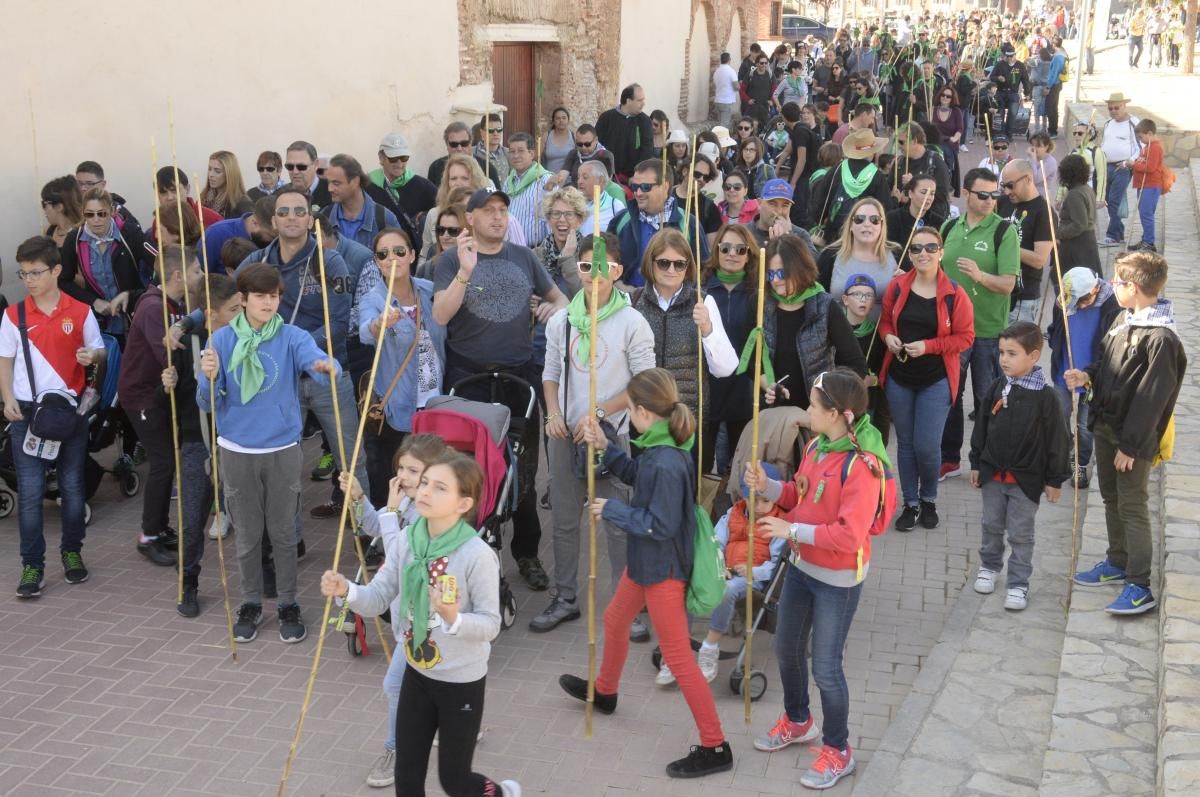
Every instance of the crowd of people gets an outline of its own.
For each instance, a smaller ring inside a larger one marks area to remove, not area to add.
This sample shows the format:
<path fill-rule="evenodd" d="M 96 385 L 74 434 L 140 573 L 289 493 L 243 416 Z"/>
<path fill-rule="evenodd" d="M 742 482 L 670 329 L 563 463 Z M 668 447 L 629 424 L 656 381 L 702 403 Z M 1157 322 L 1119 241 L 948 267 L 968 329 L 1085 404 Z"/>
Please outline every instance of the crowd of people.
<path fill-rule="evenodd" d="M 854 770 L 842 654 L 878 532 L 937 528 L 939 482 L 959 474 L 968 430 L 969 482 L 982 491 L 983 527 L 976 591 L 993 592 L 1010 546 L 1004 607 L 1019 612 L 1029 601 L 1036 506 L 1065 487 L 1086 490 L 1095 464 L 1111 541 L 1106 561 L 1075 577 L 1081 585 L 1125 584 L 1108 611 L 1132 615 L 1152 608 L 1146 486 L 1186 365 L 1163 290 L 1168 264 L 1156 251 L 1155 207 L 1171 180 L 1152 121 L 1132 118 L 1125 95 L 1109 97 L 1107 123 L 1074 127 L 1068 155 L 1056 161 L 1059 92 L 1067 70 L 1062 25 L 978 13 L 841 33 L 833 43 L 750 49 L 737 70 L 727 52 L 713 77 L 718 124 L 693 136 L 658 110 L 647 114 L 645 89 L 633 83 L 594 121 L 574 124 L 569 108 L 554 108 L 543 136 L 506 129 L 502 113 L 445 126 L 445 153 L 419 174 L 408 139 L 394 131 L 381 139 L 371 171 L 350 153 L 327 157 L 302 139 L 256 157 L 257 183 L 247 188 L 236 154 L 213 152 L 204 187 L 189 187 L 185 169 L 160 169 L 156 211 L 143 226 L 92 159 L 42 188 L 47 227 L 18 247 L 15 261 L 28 297 L 5 310 L 0 329 L 0 388 L 18 487 L 22 569 L 16 595 L 36 599 L 47 584 L 42 507 L 51 462 L 62 507 L 61 557 L 67 584 L 85 582 L 85 474 L 96 371 L 117 357 L 124 448 L 149 462 L 135 549 L 157 566 L 182 568 L 181 616 L 197 617 L 205 540 L 234 536 L 240 596 L 232 631 L 239 645 L 255 641 L 272 598 L 283 643 L 307 638 L 295 573 L 305 550 L 300 500 L 307 435 L 324 438 L 310 478 L 331 480 L 331 499 L 310 509 L 312 518 L 337 517 L 347 500 L 360 533 L 381 539 L 385 557 L 369 586 L 327 571 L 320 588 L 366 617 L 387 612 L 402 650 L 388 670 L 389 734 L 367 783 L 419 795 L 437 733 L 439 778 L 447 793 L 520 795 L 520 785 L 472 773 L 491 643 L 500 629 L 500 557 L 476 535 L 483 477 L 478 463 L 413 425 L 429 401 L 479 374 L 507 373 L 534 387 L 538 400 L 521 440 L 518 483 L 548 487 L 516 491 L 508 549 L 526 586 L 552 595 L 528 626 L 540 634 L 581 618 L 578 570 L 585 511 L 598 517 L 607 540 L 611 593 L 594 708 L 613 713 L 629 643 L 658 638 L 663 662 L 655 683 L 678 683 L 696 720 L 701 743 L 667 768 L 671 777 L 697 777 L 733 767 L 710 689 L 735 604 L 785 565 L 776 648 L 785 695 L 782 716 L 753 746 L 768 752 L 820 737 L 821 751 L 800 782 L 825 789 Z M 729 581 L 697 656 L 689 646 L 685 588 L 693 568 L 697 472 L 741 484 L 741 498 L 717 520 Z M 811 438 L 797 443 L 795 475 L 754 460 L 737 473 L 732 456 L 756 408 L 801 411 Z M 1097 216 L 1109 214 L 1103 245 L 1122 245 L 1130 182 L 1136 190 L 1143 237 L 1104 274 Z M 470 384 L 457 393 L 524 411 L 528 392 Z M 1040 102 L 1046 130 L 1019 130 L 1021 99 Z M 984 136 L 989 153 L 977 167 L 958 164 L 966 143 Z M 552 522 L 552 567 L 543 566 L 539 502 Z M 824 706 L 819 729 L 809 710 L 809 666 Z M 369 413 L 363 455 L 350 466 L 361 412 Z M 761 337 L 764 367 L 757 385 L 747 362 Z M 564 674 L 563 690 L 587 700 L 587 681 Z M 756 323 L 760 261 L 767 289 L 762 329 Z M 605 472 L 589 505 L 585 472 L 594 465 Z M 181 529 L 171 527 L 172 492 L 177 491 Z M 1008 151 L 1028 133 L 1027 158 Z M 588 444 L 604 452 L 600 464 L 586 462 Z M 597 353 L 594 411 L 588 368 Z M 1038 365 L 1048 335 L 1050 372 Z M 221 495 L 208 475 L 217 459 Z M 974 411 L 963 400 L 969 372 Z"/>

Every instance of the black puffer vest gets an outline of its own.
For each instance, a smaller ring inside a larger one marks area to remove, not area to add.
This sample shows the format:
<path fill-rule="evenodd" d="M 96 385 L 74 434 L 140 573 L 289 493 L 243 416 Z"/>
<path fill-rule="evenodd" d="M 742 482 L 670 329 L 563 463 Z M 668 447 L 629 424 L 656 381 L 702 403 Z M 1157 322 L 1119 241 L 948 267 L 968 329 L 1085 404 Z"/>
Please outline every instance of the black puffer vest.
<path fill-rule="evenodd" d="M 813 383 L 818 375 L 833 368 L 835 351 L 829 341 L 828 320 L 833 302 L 831 294 L 822 292 L 806 300 L 803 307 L 798 312 L 802 314 L 800 329 L 793 344 L 797 349 L 803 372 L 805 392 L 811 391 Z M 764 309 L 764 334 L 768 351 L 773 354 L 776 350 L 776 327 L 777 301 L 768 295 Z"/>
<path fill-rule="evenodd" d="M 698 382 L 697 359 L 699 355 L 697 327 L 692 318 L 693 309 L 696 303 L 695 284 L 685 283 L 669 308 L 665 311 L 659 306 L 656 293 L 650 285 L 641 289 L 634 306 L 647 320 L 653 332 L 655 340 L 656 365 L 671 372 L 677 383 L 681 399 L 695 415 L 698 410 Z M 705 397 L 706 410 L 709 404 L 708 367 L 704 362 L 704 373 L 706 382 Z"/>

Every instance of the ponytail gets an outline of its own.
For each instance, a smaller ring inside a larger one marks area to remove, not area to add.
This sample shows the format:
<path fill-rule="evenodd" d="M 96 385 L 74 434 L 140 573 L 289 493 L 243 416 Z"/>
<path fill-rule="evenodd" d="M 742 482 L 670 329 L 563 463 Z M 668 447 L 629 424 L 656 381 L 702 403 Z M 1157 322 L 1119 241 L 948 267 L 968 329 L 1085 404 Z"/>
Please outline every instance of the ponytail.
<path fill-rule="evenodd" d="M 676 381 L 670 372 L 661 368 L 653 368 L 641 372 L 632 377 L 627 386 L 626 391 L 633 405 L 640 406 L 657 415 L 668 420 L 670 434 L 677 444 L 682 445 L 696 433 L 696 421 L 690 409 L 680 398 Z"/>
<path fill-rule="evenodd" d="M 676 401 L 673 406 L 669 415 L 669 428 L 672 438 L 681 446 L 694 435 L 696 430 L 696 420 L 688 406 L 683 401 Z"/>

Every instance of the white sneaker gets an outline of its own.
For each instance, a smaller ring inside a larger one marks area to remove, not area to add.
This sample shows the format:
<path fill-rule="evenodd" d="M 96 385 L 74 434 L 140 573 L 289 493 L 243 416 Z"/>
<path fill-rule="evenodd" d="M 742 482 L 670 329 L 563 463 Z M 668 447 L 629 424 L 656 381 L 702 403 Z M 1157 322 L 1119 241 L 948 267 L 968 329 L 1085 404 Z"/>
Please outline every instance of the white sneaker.
<path fill-rule="evenodd" d="M 964 144 L 959 146 L 959 151 L 965 153 L 969 151 L 967 146 Z"/>
<path fill-rule="evenodd" d="M 977 593 L 984 594 L 993 594 L 998 573 L 987 569 L 981 568 L 974 583 L 974 589 Z"/>
<path fill-rule="evenodd" d="M 1014 587 L 1007 590 L 1004 606 L 1005 610 L 1020 611 L 1025 609 L 1027 605 L 1028 587 Z"/>
<path fill-rule="evenodd" d="M 366 778 L 366 784 L 372 788 L 384 788 L 393 786 L 394 780 L 395 750 L 386 750 L 373 765 Z"/>
<path fill-rule="evenodd" d="M 675 683 L 676 679 L 665 661 L 661 665 L 660 670 L 655 679 L 656 686 L 664 687 L 669 686 Z"/>
<path fill-rule="evenodd" d="M 502 791 L 503 797 L 522 797 L 523 792 L 519 783 L 513 780 L 506 780 L 499 783 L 499 785 Z"/>
<path fill-rule="evenodd" d="M 719 668 L 719 656 L 720 652 L 719 647 L 712 647 L 711 649 L 702 645 L 698 654 L 698 665 L 705 679 L 708 683 L 712 683 L 717 677 Z"/>
<path fill-rule="evenodd" d="M 208 537 L 213 540 L 226 538 L 231 530 L 231 523 L 227 512 L 220 512 L 214 519 L 208 530 Z"/>

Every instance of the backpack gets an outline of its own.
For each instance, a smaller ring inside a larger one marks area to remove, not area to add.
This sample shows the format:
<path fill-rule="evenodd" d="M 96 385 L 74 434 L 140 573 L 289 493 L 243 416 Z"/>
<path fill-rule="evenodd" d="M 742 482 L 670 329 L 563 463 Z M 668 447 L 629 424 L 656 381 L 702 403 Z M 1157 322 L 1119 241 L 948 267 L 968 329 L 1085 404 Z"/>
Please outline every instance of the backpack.
<path fill-rule="evenodd" d="M 707 616 L 717 608 L 724 596 L 726 587 L 724 555 L 716 537 L 710 516 L 701 506 L 695 505 L 694 510 L 696 526 L 694 537 L 694 549 L 693 564 L 686 590 L 686 609 L 692 616 Z"/>
<path fill-rule="evenodd" d="M 896 481 L 891 469 L 884 467 L 881 474 L 879 497 L 872 522 L 869 531 L 870 536 L 881 536 L 886 532 L 891 520 L 891 514 L 888 510 L 889 503 L 894 509 L 896 494 Z M 840 481 L 843 486 L 856 461 L 862 457 L 856 452 L 846 458 L 840 471 Z M 804 455 L 806 459 L 815 452 L 818 438 L 814 438 L 806 445 Z"/>
<path fill-rule="evenodd" d="M 997 257 L 1004 237 L 1011 224 L 1008 220 L 1001 219 L 997 225 L 994 232 L 993 243 L 993 250 Z M 965 213 L 953 219 L 948 220 L 943 226 L 941 230 L 941 234 L 944 240 L 951 230 L 960 222 L 965 224 Z"/>
<path fill-rule="evenodd" d="M 1162 169 L 1162 193 L 1165 194 L 1170 193 L 1171 189 L 1176 182 L 1177 176 L 1175 172 L 1168 166 L 1164 162 Z"/>

